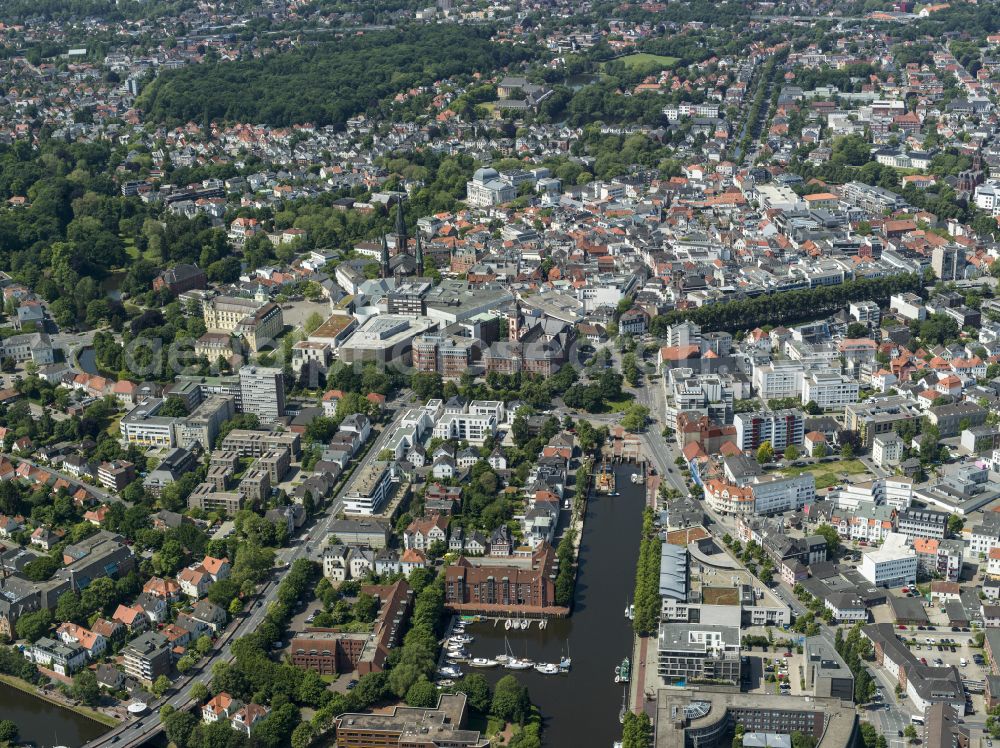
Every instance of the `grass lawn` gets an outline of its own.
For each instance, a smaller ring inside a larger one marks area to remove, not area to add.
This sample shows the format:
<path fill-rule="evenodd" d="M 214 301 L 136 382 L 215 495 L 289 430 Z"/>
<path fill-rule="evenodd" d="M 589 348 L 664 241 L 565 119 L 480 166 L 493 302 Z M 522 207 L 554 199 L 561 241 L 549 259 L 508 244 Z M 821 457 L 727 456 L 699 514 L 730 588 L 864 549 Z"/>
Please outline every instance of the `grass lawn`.
<path fill-rule="evenodd" d="M 135 260 L 140 258 L 140 252 L 136 245 L 133 237 L 127 237 L 123 235 L 119 235 L 123 242 L 126 253 L 131 259 Z M 141 255 L 145 258 L 153 262 L 159 262 L 159 257 L 148 249 Z"/>
<path fill-rule="evenodd" d="M 646 53 L 637 53 L 617 58 L 628 67 L 636 72 L 651 73 L 658 72 L 662 70 L 672 68 L 679 62 L 679 58 L 668 56 L 658 55 Z"/>
<path fill-rule="evenodd" d="M 116 438 L 120 436 L 120 423 L 123 417 L 124 416 L 118 416 L 112 420 L 106 430 L 108 434 Z"/>
<path fill-rule="evenodd" d="M 477 712 L 470 712 L 468 719 L 468 729 L 472 729 L 477 730 L 487 737 L 493 737 L 502 731 L 505 726 L 505 721 L 492 715 L 484 715 Z"/>
<path fill-rule="evenodd" d="M 855 475 L 867 472 L 867 468 L 860 460 L 852 459 L 826 463 L 820 463 L 798 467 L 784 467 L 777 471 L 787 475 L 796 475 L 806 472 L 811 472 L 815 477 L 815 485 L 817 489 L 827 488 L 842 482 L 844 474 Z"/>
<path fill-rule="evenodd" d="M 625 412 L 634 402 L 634 396 L 622 394 L 624 395 L 618 400 L 605 400 L 604 405 L 608 412 Z"/>

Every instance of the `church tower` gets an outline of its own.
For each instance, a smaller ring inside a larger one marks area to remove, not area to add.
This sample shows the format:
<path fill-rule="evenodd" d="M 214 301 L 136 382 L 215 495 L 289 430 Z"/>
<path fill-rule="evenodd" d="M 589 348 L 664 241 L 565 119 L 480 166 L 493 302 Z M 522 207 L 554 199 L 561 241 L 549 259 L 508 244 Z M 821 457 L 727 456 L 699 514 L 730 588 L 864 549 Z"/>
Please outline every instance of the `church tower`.
<path fill-rule="evenodd" d="M 408 247 L 408 240 L 402 199 L 397 204 L 395 231 L 396 255 L 402 255 L 406 254 Z"/>
<path fill-rule="evenodd" d="M 416 264 L 416 273 L 417 277 L 424 277 L 424 261 L 422 243 L 419 231 L 416 236 L 415 256 Z"/>
<path fill-rule="evenodd" d="M 383 233 L 381 241 L 381 276 L 384 280 L 391 276 L 388 245 L 386 237 Z"/>

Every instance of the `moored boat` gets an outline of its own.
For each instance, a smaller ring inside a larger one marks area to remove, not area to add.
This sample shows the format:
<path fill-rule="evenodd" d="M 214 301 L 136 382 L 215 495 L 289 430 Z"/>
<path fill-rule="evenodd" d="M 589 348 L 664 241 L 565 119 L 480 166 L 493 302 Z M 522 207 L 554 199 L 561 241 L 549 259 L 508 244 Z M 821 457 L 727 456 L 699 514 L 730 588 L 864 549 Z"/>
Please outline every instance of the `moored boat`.
<path fill-rule="evenodd" d="M 496 660 L 487 658 L 477 657 L 470 660 L 468 664 L 472 667 L 481 668 L 490 668 L 497 667 L 500 663 Z"/>
<path fill-rule="evenodd" d="M 510 658 L 505 664 L 505 668 L 512 670 L 527 670 L 532 668 L 534 664 L 532 661 L 526 659 Z"/>

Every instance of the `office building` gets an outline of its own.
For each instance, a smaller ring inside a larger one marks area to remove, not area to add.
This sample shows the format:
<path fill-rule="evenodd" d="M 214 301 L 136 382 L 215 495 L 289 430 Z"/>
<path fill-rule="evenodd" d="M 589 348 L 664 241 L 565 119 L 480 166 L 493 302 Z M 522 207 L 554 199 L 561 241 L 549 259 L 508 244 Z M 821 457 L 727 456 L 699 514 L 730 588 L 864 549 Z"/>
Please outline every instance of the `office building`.
<path fill-rule="evenodd" d="M 175 424 L 175 440 L 177 445 L 184 448 L 190 448 L 197 443 L 204 449 L 211 449 L 219 432 L 222 423 L 234 417 L 236 410 L 235 402 L 232 398 L 219 395 L 211 395 L 199 404 L 188 417 Z"/>
<path fill-rule="evenodd" d="M 173 417 L 159 416 L 159 412 L 162 408 L 164 401 L 158 398 L 150 398 L 138 404 L 123 417 L 119 425 L 119 430 L 122 437 L 127 443 L 142 447 L 169 448 L 176 446 L 175 437 L 175 426 L 181 419 Z"/>
<path fill-rule="evenodd" d="M 815 499 L 815 476 L 811 473 L 805 472 L 799 475 L 787 477 L 779 473 L 755 477 L 748 487 L 752 490 L 754 501 L 754 512 L 759 515 L 766 515 L 801 509 L 806 504 Z"/>
<path fill-rule="evenodd" d="M 336 743 L 339 748 L 370 748 L 374 746 L 392 747 L 390 746 L 430 748 L 445 746 L 449 748 L 489 748 L 491 740 L 482 736 L 480 731 L 466 728 L 468 712 L 465 693 L 440 694 L 436 708 L 426 708 L 395 706 L 388 712 L 376 713 L 345 713 L 336 718 Z"/>
<path fill-rule="evenodd" d="M 657 698 L 655 724 L 655 747 L 660 748 L 730 748 L 735 725 L 743 726 L 745 733 L 765 733 L 789 736 L 797 732 L 815 740 L 816 748 L 851 748 L 857 739 L 857 718 L 854 705 L 836 698 L 750 693 L 742 693 L 732 687 L 705 685 L 695 691 L 679 689 L 660 689 Z"/>
<path fill-rule="evenodd" d="M 370 318 L 341 345 L 339 353 L 340 359 L 346 363 L 360 363 L 371 362 L 381 365 L 387 365 L 395 363 L 408 366 L 412 361 L 412 346 L 414 339 L 437 328 L 438 323 L 427 317 L 412 317 L 399 315 L 381 314 Z"/>
<path fill-rule="evenodd" d="M 906 536 L 899 533 L 891 532 L 886 535 L 881 547 L 863 554 L 862 564 L 859 570 L 862 576 L 874 585 L 880 587 L 898 587 L 915 584 L 918 565 L 917 553 L 908 545 Z"/>
<path fill-rule="evenodd" d="M 244 366 L 239 370 L 241 397 L 243 412 L 257 415 L 262 423 L 271 423 L 285 414 L 285 396 L 282 370 L 277 368 L 254 366 Z"/>
<path fill-rule="evenodd" d="M 965 254 L 962 248 L 956 245 L 949 244 L 936 247 L 932 250 L 931 261 L 931 266 L 937 278 L 942 281 L 956 280 L 964 277 Z"/>
<path fill-rule="evenodd" d="M 906 536 L 908 540 L 912 541 L 917 538 L 936 539 L 944 539 L 950 514 L 946 512 L 927 509 L 919 509 L 911 507 L 900 512 L 897 518 L 897 532 Z"/>
<path fill-rule="evenodd" d="M 803 650 L 805 665 L 805 686 L 816 697 L 831 697 L 850 702 L 854 700 L 854 676 L 831 642 L 820 635 L 806 638 Z"/>
<path fill-rule="evenodd" d="M 222 450 L 234 452 L 241 457 L 260 457 L 269 451 L 287 449 L 293 458 L 298 458 L 301 450 L 301 443 L 300 434 L 293 432 L 275 432 L 247 429 L 234 429 L 224 438 L 221 446 Z"/>

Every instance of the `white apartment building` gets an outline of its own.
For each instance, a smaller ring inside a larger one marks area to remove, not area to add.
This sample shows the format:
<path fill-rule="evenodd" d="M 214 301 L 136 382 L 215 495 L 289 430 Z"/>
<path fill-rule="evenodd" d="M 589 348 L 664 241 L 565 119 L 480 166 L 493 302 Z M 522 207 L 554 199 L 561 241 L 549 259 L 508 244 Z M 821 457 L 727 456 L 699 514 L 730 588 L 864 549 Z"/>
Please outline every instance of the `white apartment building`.
<path fill-rule="evenodd" d="M 674 347 L 692 345 L 701 345 L 702 339 L 700 326 L 688 321 L 684 321 L 668 327 L 665 343 L 666 347 Z"/>
<path fill-rule="evenodd" d="M 756 450 L 763 442 L 768 441 L 775 450 L 780 452 L 792 445 L 802 446 L 804 438 L 804 414 L 801 410 L 788 409 L 776 411 L 764 411 L 734 414 L 733 423 L 736 429 L 737 445 L 742 450 Z"/>
<path fill-rule="evenodd" d="M 852 378 L 835 372 L 814 372 L 803 379 L 802 404 L 814 402 L 820 407 L 824 409 L 842 408 L 849 404 L 857 402 L 860 389 L 858 382 Z"/>
<path fill-rule="evenodd" d="M 662 111 L 669 122 L 676 122 L 678 119 L 686 117 L 709 118 L 717 118 L 719 115 L 719 105 L 715 102 L 704 102 L 699 104 L 688 102 L 682 102 L 677 105 L 665 107 Z"/>
<path fill-rule="evenodd" d="M 68 676 L 86 664 L 87 654 L 86 650 L 78 644 L 74 643 L 69 644 L 46 637 L 40 638 L 29 648 L 25 652 L 27 659 L 36 664 L 50 669 L 63 676 Z"/>
<path fill-rule="evenodd" d="M 967 557 L 971 560 L 977 559 L 983 556 L 988 556 L 993 549 L 1000 548 L 1000 529 L 992 525 L 977 525 L 972 527 L 970 534 L 967 537 L 968 544 L 967 549 Z"/>
<path fill-rule="evenodd" d="M 734 516 L 755 514 L 762 515 L 778 513 L 798 509 L 815 498 L 815 481 L 812 473 L 804 473 L 798 476 L 788 477 L 776 474 L 757 478 L 754 483 L 742 487 L 715 479 L 706 481 L 704 488 L 705 501 L 712 509 L 720 513 Z"/>
<path fill-rule="evenodd" d="M 889 532 L 880 548 L 864 553 L 860 573 L 875 586 L 888 587 L 898 587 L 915 584 L 918 565 L 917 555 L 913 548 L 908 546 L 906 536 L 899 533 Z"/>
<path fill-rule="evenodd" d="M 1000 181 L 991 179 L 977 186 L 974 193 L 974 198 L 976 206 L 981 209 L 988 212 L 993 216 L 1000 216 Z"/>
<path fill-rule="evenodd" d="M 890 466 L 899 464 L 902 458 L 903 450 L 903 441 L 893 432 L 889 432 L 875 437 L 872 448 L 872 459 L 875 464 L 883 468 Z"/>
<path fill-rule="evenodd" d="M 807 503 L 815 499 L 815 477 L 807 472 L 793 477 L 786 477 L 777 474 L 759 477 L 749 486 L 753 493 L 755 514 L 762 515 L 779 513 L 799 509 Z"/>
<path fill-rule="evenodd" d="M 880 478 L 866 482 L 846 485 L 843 489 L 830 493 L 827 498 L 839 508 L 853 510 L 865 503 L 884 505 L 899 512 L 909 508 L 913 498 L 913 482 L 910 478 L 899 476 L 892 476 L 885 478 Z"/>
<path fill-rule="evenodd" d="M 373 515 L 380 511 L 390 494 L 394 475 L 391 463 L 378 461 L 361 468 L 344 497 L 344 513 L 350 515 Z"/>
<path fill-rule="evenodd" d="M 880 321 L 881 313 L 878 304 L 873 301 L 861 301 L 857 302 L 851 302 L 849 306 L 849 313 L 852 318 L 863 324 L 870 323 L 877 326 Z"/>
<path fill-rule="evenodd" d="M 777 361 L 754 367 L 752 378 L 753 389 L 762 400 L 766 400 L 801 396 L 805 367 L 800 363 L 792 361 Z"/>
<path fill-rule="evenodd" d="M 478 415 L 482 416 L 486 415 L 493 416 L 498 424 L 503 423 L 506 419 L 506 408 L 503 401 L 473 400 L 468 404 L 468 412 L 473 415 Z"/>
<path fill-rule="evenodd" d="M 457 413 L 448 413 L 443 415 L 435 425 L 433 431 L 433 436 L 444 439 L 464 440 L 472 444 L 482 445 L 486 439 L 496 433 L 497 427 L 497 418 L 491 414 Z"/>
<path fill-rule="evenodd" d="M 927 310 L 923 303 L 922 299 L 914 293 L 904 293 L 890 296 L 890 309 L 896 312 L 906 319 L 914 321 L 921 321 L 927 319 Z"/>

